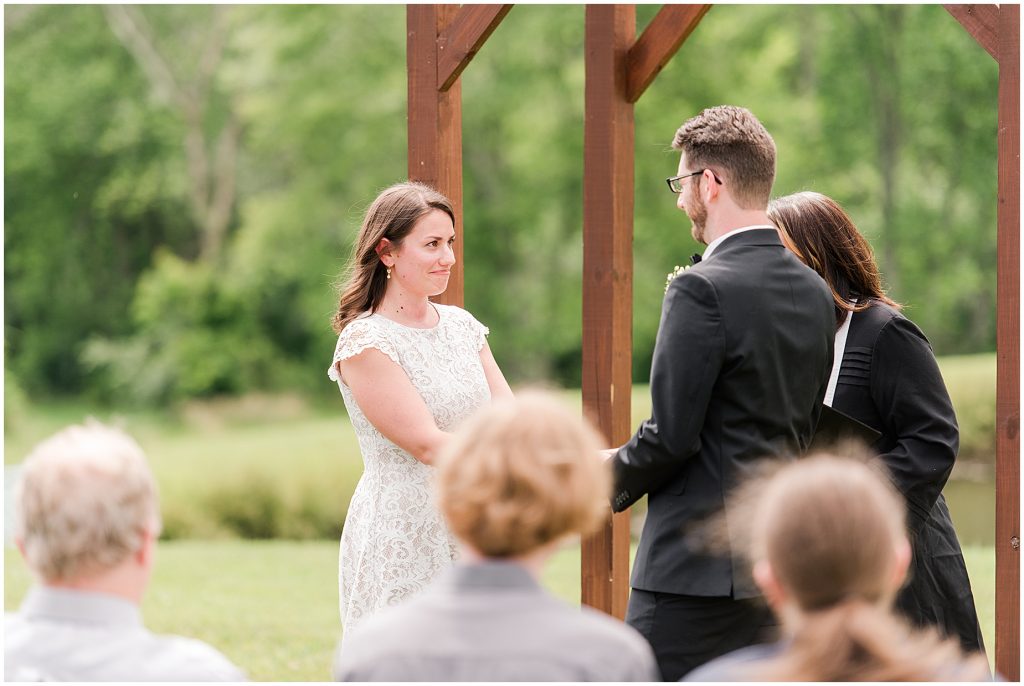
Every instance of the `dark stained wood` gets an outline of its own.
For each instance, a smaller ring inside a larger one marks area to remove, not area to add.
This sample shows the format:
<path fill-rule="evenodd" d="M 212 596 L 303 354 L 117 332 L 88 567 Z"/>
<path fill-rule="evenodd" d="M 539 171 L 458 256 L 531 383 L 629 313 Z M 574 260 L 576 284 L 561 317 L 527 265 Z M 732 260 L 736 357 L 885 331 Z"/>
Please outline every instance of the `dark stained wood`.
<path fill-rule="evenodd" d="M 411 5 L 407 6 L 408 129 L 408 178 L 429 184 L 447 196 L 455 209 L 457 239 L 454 245 L 456 263 L 453 267 L 447 290 L 433 300 L 442 303 L 463 306 L 464 279 L 462 241 L 463 219 L 461 104 L 461 83 L 457 80 L 447 91 L 439 92 L 437 88 L 438 37 L 459 12 L 459 5 Z"/>
<path fill-rule="evenodd" d="M 438 41 L 438 60 L 437 81 L 439 90 L 444 91 L 449 89 L 498 25 L 512 8 L 511 4 L 503 5 L 463 5 L 451 23 L 442 32 Z"/>
<path fill-rule="evenodd" d="M 439 143 L 438 174 L 438 189 L 448 197 L 455 211 L 455 228 L 457 239 L 453 246 L 456 262 L 452 269 L 447 290 L 435 299 L 439 303 L 464 306 L 463 230 L 463 206 L 461 81 L 457 80 L 447 91 L 437 93 L 438 103 L 438 131 Z M 458 5 L 439 5 L 438 34 L 453 20 L 458 11 Z"/>
<path fill-rule="evenodd" d="M 696 27 L 702 18 L 712 8 L 711 4 L 684 5 L 666 4 L 651 21 L 642 34 L 629 51 L 628 63 L 627 101 L 635 103 Z"/>
<path fill-rule="evenodd" d="M 1020 78 L 1020 6 L 1003 4 L 999 10 L 998 196 L 997 283 L 996 532 L 996 626 L 995 665 L 1000 674 L 1011 682 L 1020 680 L 1020 435 Z"/>
<path fill-rule="evenodd" d="M 1000 11 L 998 5 L 954 4 L 945 4 L 944 7 L 953 17 L 957 19 L 977 42 L 998 61 L 999 31 L 998 23 Z"/>
<path fill-rule="evenodd" d="M 583 309 L 582 390 L 584 410 L 597 424 L 610 446 L 623 444 L 630 435 L 630 409 L 632 334 L 632 253 L 634 161 L 634 106 L 626 100 L 626 58 L 635 36 L 635 7 L 631 5 L 587 5 L 585 19 L 585 91 Z M 629 589 L 629 512 L 610 517 L 604 529 L 582 542 L 582 603 L 624 619 Z"/>
<path fill-rule="evenodd" d="M 438 100 L 436 96 L 436 7 L 431 5 L 407 5 L 407 62 L 408 86 L 408 178 L 429 183 L 436 182 L 434 161 L 437 156 L 437 118 Z"/>

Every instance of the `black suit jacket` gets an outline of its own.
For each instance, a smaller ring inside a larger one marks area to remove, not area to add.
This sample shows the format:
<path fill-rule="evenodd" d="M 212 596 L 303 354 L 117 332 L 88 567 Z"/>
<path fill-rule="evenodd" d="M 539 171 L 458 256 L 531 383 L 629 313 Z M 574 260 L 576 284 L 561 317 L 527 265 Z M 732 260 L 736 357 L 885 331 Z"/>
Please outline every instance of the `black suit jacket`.
<path fill-rule="evenodd" d="M 808 446 L 816 424 L 831 369 L 835 324 L 832 296 L 824 281 L 783 247 L 774 229 L 754 229 L 727 237 L 707 259 L 690 268 L 672 282 L 665 297 L 651 368 L 652 415 L 612 459 L 615 478 L 613 509 L 620 512 L 648 493 L 648 511 L 630 581 L 634 589 L 689 595 L 745 598 L 759 595 L 748 573 L 730 556 L 708 555 L 698 533 L 701 522 L 724 507 L 725 498 L 749 464 L 769 456 L 796 456 Z M 731 541 L 746 523 L 729 521 Z"/>
<path fill-rule="evenodd" d="M 928 340 L 916 325 L 887 304 L 873 300 L 870 308 L 853 314 L 834 398 L 834 407 L 883 433 L 871 446 L 887 465 L 894 483 L 906 499 L 913 551 L 913 559 L 907 582 L 897 597 L 896 607 L 917 625 L 933 625 L 958 640 L 967 652 L 984 648 L 965 562 L 942 491 L 957 457 L 959 437 L 955 412 Z"/>

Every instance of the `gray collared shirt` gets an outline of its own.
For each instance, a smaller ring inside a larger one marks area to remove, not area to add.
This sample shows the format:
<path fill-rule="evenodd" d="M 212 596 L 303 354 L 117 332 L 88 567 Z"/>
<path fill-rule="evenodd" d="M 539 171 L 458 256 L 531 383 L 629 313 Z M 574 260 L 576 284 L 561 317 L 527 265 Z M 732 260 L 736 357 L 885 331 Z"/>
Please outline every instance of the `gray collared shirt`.
<path fill-rule="evenodd" d="M 520 565 L 491 561 L 482 563 L 456 565 L 428 587 L 394 607 L 385 608 L 345 638 L 333 672 L 337 681 L 660 681 L 651 646 L 633 628 L 588 607 L 575 608 L 546 593 Z"/>
<path fill-rule="evenodd" d="M 41 586 L 31 589 L 17 613 L 5 615 L 4 636 L 4 678 L 10 681 L 245 681 L 245 675 L 222 654 L 201 641 L 175 636 L 157 636 L 144 627 L 139 609 L 130 601 L 112 595 Z"/>

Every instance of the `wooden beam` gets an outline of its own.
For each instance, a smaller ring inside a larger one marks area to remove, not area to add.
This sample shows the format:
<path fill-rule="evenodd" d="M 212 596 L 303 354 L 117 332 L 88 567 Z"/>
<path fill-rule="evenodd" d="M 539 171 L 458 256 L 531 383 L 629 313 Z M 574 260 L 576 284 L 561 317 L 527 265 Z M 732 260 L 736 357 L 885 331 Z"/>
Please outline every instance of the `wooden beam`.
<path fill-rule="evenodd" d="M 437 157 L 437 119 L 438 99 L 435 94 L 436 88 L 436 7 L 428 5 L 408 5 L 407 10 L 408 127 L 408 166 L 409 178 L 427 183 L 436 182 L 435 168 L 431 161 Z"/>
<path fill-rule="evenodd" d="M 451 23 L 441 33 L 438 42 L 439 52 L 437 74 L 438 90 L 447 91 L 459 76 L 498 25 L 512 8 L 511 4 L 503 5 L 463 5 Z"/>
<path fill-rule="evenodd" d="M 611 446 L 624 444 L 630 435 L 631 362 L 632 344 L 632 259 L 634 159 L 634 107 L 626 98 L 626 60 L 635 36 L 635 7 L 631 5 L 587 5 L 585 12 L 585 129 L 584 133 L 583 306 L 582 391 L 584 410 L 596 423 Z M 629 512 L 609 516 L 604 529 L 582 541 L 581 602 L 622 619 L 625 615 L 629 589 Z"/>
<path fill-rule="evenodd" d="M 944 7 L 993 58 L 999 61 L 999 5 L 951 4 L 945 4 Z"/>
<path fill-rule="evenodd" d="M 997 671 L 1010 682 L 1020 680 L 1020 313 L 1020 6 L 1004 4 L 999 9 L 998 33 L 999 89 L 998 122 L 998 226 L 997 249 L 997 379 L 996 438 L 996 580 L 995 613 L 996 628 L 995 663 Z"/>
<path fill-rule="evenodd" d="M 635 103 L 696 27 L 703 17 L 712 8 L 711 4 L 685 5 L 666 4 L 653 19 L 629 51 L 627 63 L 628 74 L 627 81 L 627 100 L 631 103 Z"/>
<path fill-rule="evenodd" d="M 433 300 L 446 304 L 463 305 L 464 278 L 462 245 L 463 215 L 461 103 L 461 83 L 457 80 L 448 90 L 441 92 L 437 90 L 438 38 L 458 13 L 459 5 L 427 5 L 409 4 L 407 8 L 408 127 L 408 178 L 429 184 L 448 197 L 455 211 L 455 230 L 460 239 L 454 243 L 456 262 L 452 269 L 447 290 Z"/>

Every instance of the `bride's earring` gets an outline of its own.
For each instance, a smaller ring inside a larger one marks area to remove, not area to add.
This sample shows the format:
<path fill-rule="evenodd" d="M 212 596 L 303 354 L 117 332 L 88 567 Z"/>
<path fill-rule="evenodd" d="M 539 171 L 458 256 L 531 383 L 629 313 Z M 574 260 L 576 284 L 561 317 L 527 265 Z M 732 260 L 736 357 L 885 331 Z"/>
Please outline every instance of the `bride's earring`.
<path fill-rule="evenodd" d="M 391 279 L 391 267 L 387 267 L 386 270 L 386 279 L 389 280 Z"/>

